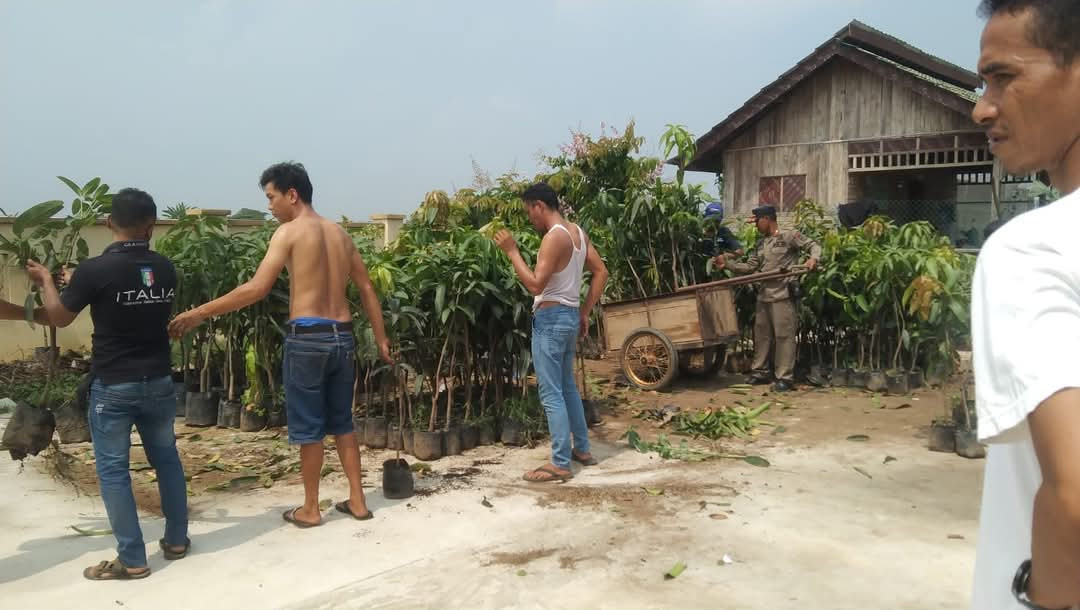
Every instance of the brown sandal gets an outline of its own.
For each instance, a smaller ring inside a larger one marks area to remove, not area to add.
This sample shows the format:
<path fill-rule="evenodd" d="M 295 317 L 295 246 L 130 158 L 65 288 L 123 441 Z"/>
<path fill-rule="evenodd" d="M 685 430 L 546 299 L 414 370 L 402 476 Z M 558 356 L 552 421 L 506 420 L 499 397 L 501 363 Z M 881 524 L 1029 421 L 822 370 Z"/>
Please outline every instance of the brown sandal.
<path fill-rule="evenodd" d="M 159 545 L 162 550 L 166 560 L 177 560 L 185 557 L 190 549 L 191 543 L 189 537 L 179 551 L 177 551 L 172 547 L 166 543 L 164 538 L 159 540 Z"/>
<path fill-rule="evenodd" d="M 598 461 L 595 457 L 590 454 L 589 453 L 587 458 L 573 451 L 571 459 L 585 466 L 597 465 Z"/>
<path fill-rule="evenodd" d="M 103 561 L 96 565 L 88 567 L 83 572 L 85 578 L 98 581 L 109 580 L 128 580 L 141 579 L 150 575 L 151 571 L 148 567 L 139 572 L 135 572 L 130 568 L 124 565 L 119 559 L 109 561 Z"/>
<path fill-rule="evenodd" d="M 556 471 L 551 467 L 545 465 L 528 472 L 523 475 L 523 479 L 532 483 L 543 483 L 555 481 L 561 482 L 565 482 L 569 480 L 573 477 L 572 473 L 563 474 Z M 541 478 L 528 478 L 535 473 L 543 473 L 548 476 Z"/>

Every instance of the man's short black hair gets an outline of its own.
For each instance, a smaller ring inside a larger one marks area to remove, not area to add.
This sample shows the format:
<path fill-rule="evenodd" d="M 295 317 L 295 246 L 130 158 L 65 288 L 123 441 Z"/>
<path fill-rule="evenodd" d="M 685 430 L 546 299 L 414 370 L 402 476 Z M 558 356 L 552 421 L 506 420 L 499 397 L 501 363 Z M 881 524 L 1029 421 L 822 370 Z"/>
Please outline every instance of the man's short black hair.
<path fill-rule="evenodd" d="M 538 201 L 541 202 L 552 210 L 558 211 L 560 207 L 558 196 L 554 189 L 548 183 L 540 182 L 530 186 L 522 193 L 521 197 L 526 203 L 530 203 Z"/>
<path fill-rule="evenodd" d="M 1062 65 L 1070 65 L 1080 54 L 1080 3 L 1076 0 L 982 0 L 978 12 L 985 19 L 1004 12 L 1015 14 L 1031 9 L 1033 18 L 1028 36 L 1032 43 L 1052 53 Z"/>
<path fill-rule="evenodd" d="M 277 190 L 284 194 L 290 189 L 295 189 L 301 201 L 306 204 L 311 205 L 312 200 L 313 188 L 306 170 L 302 164 L 297 162 L 282 162 L 270 166 L 262 173 L 259 184 L 263 188 L 272 183 Z"/>
<path fill-rule="evenodd" d="M 136 188 L 125 188 L 113 195 L 111 205 L 110 218 L 113 226 L 120 229 L 140 229 L 155 223 L 157 216 L 157 210 L 155 202 L 149 194 Z"/>

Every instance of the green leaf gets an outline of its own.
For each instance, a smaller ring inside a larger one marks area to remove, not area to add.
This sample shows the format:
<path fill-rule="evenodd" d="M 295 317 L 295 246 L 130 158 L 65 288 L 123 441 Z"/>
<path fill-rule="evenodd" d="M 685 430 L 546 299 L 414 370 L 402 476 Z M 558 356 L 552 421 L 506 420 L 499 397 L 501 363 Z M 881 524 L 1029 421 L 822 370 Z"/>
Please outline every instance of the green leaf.
<path fill-rule="evenodd" d="M 238 488 L 247 485 L 259 482 L 260 477 L 256 475 L 243 475 L 245 476 L 240 476 L 214 486 L 207 488 L 208 491 L 226 491 Z"/>
<path fill-rule="evenodd" d="M 437 286 L 435 296 L 435 302 L 434 300 L 436 314 L 440 316 L 445 306 L 446 290 L 446 286 L 441 284 Z"/>
<path fill-rule="evenodd" d="M 670 580 L 676 578 L 683 573 L 686 568 L 685 562 L 679 561 L 668 571 L 664 575 L 665 580 Z"/>
<path fill-rule="evenodd" d="M 771 463 L 763 457 L 757 456 L 746 456 L 741 459 L 748 464 L 759 467 L 770 467 Z"/>
<path fill-rule="evenodd" d="M 100 177 L 95 177 L 86 184 L 81 191 L 83 195 L 87 197 L 92 196 L 97 189 L 101 181 Z"/>
<path fill-rule="evenodd" d="M 112 534 L 112 529 L 100 529 L 84 528 L 75 525 L 71 525 L 70 528 L 82 536 L 103 536 Z"/>
<path fill-rule="evenodd" d="M 863 434 L 856 434 L 848 436 L 846 440 L 856 442 L 865 442 L 870 440 L 870 436 Z"/>
<path fill-rule="evenodd" d="M 36 300 L 35 294 L 32 292 L 26 296 L 24 303 L 24 313 L 25 319 L 33 329 L 35 327 L 34 320 L 35 320 Z"/>
<path fill-rule="evenodd" d="M 659 488 L 641 487 L 648 495 L 653 496 L 659 496 L 664 494 L 664 490 Z"/>
<path fill-rule="evenodd" d="M 69 187 L 74 193 L 82 195 L 82 189 L 72 181 L 66 177 L 60 176 L 56 177 Z"/>
<path fill-rule="evenodd" d="M 21 235 L 25 229 L 34 227 L 48 220 L 63 209 L 64 202 L 57 200 L 53 200 L 40 203 L 25 211 L 17 217 L 13 225 L 13 232 L 17 235 Z"/>

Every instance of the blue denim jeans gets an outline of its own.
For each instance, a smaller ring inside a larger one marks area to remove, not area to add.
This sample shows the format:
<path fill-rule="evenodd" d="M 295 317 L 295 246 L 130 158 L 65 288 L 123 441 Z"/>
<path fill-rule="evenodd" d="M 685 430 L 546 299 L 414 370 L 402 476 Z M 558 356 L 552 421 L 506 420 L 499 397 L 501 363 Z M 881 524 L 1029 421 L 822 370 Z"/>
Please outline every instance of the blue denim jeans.
<path fill-rule="evenodd" d="M 174 547 L 187 544 L 188 527 L 187 493 L 184 471 L 177 451 L 174 427 L 176 406 L 175 387 L 170 376 L 137 382 L 106 385 L 96 378 L 91 386 L 89 400 L 89 420 L 101 493 L 111 527 L 117 540 L 119 558 L 124 565 L 131 567 L 147 567 L 146 550 L 139 524 L 129 471 L 131 429 L 134 425 L 139 433 L 148 461 L 156 472 L 163 513 L 166 519 L 165 543 Z"/>
<path fill-rule="evenodd" d="M 321 442 L 326 435 L 341 435 L 353 432 L 353 388 L 355 376 L 354 358 L 355 340 L 350 333 L 328 332 L 305 334 L 287 334 L 284 347 L 283 372 L 286 400 L 288 437 L 290 444 L 308 444 Z"/>
<path fill-rule="evenodd" d="M 533 319 L 532 351 L 533 361 L 536 372 L 540 399 L 546 413 L 552 442 L 552 463 L 557 467 L 569 470 L 572 448 L 582 455 L 590 451 L 587 426 L 583 406 L 574 376 L 574 369 L 579 323 L 579 309 L 561 305 L 555 305 L 536 310 Z"/>

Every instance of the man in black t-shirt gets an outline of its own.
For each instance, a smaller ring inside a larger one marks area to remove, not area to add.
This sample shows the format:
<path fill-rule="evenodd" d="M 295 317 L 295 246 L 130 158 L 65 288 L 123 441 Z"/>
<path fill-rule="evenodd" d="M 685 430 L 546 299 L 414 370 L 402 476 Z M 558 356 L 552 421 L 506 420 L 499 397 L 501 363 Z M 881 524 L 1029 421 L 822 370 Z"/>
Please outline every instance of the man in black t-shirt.
<path fill-rule="evenodd" d="M 73 274 L 64 292 L 60 295 L 47 268 L 33 262 L 27 264 L 30 277 L 41 286 L 45 304 L 41 310 L 55 327 L 69 326 L 79 312 L 89 305 L 94 323 L 89 418 L 102 497 L 118 546 L 118 558 L 86 568 L 83 575 L 90 580 L 141 579 L 150 574 L 129 475 L 130 434 L 133 424 L 138 430 L 149 462 L 156 471 L 166 527 L 160 545 L 167 560 L 183 558 L 189 549 L 186 483 L 174 436 L 175 396 L 171 378 L 170 349 L 167 328 L 176 287 L 176 272 L 170 260 L 148 248 L 156 217 L 156 205 L 147 193 L 134 189 L 123 189 L 113 197 L 109 226 L 115 240 L 100 256 L 85 260 Z"/>

